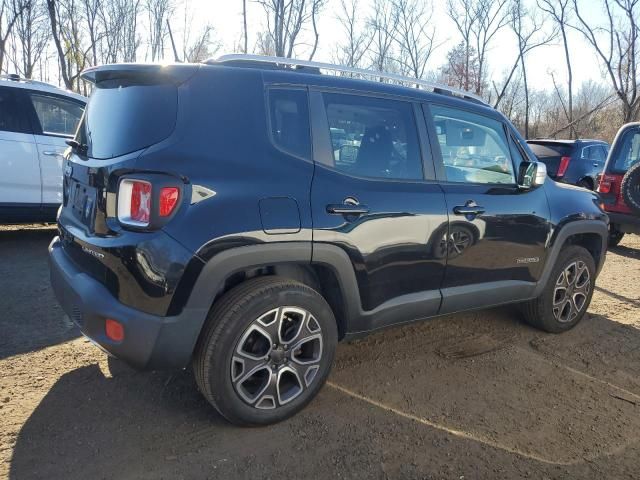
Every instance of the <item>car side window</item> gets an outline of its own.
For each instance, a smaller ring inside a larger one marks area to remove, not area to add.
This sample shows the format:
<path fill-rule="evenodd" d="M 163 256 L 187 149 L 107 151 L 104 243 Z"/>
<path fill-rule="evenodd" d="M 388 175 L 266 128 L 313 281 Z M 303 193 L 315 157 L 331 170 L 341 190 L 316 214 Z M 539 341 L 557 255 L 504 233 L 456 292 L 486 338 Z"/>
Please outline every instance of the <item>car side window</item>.
<path fill-rule="evenodd" d="M 307 159 L 311 159 L 311 147 L 309 113 L 307 94 L 306 90 L 300 89 L 290 89 L 272 88 L 269 92 L 269 101 L 271 132 L 275 145 L 282 150 L 293 155 Z"/>
<path fill-rule="evenodd" d="M 423 171 L 413 105 L 409 102 L 355 95 L 323 93 L 335 169 L 357 176 L 390 179 L 423 180 Z"/>
<path fill-rule="evenodd" d="M 595 161 L 600 162 L 604 162 L 606 159 L 606 153 L 605 149 L 601 146 L 594 146 L 593 148 L 593 152 L 592 159 Z"/>
<path fill-rule="evenodd" d="M 29 129 L 26 120 L 18 107 L 16 98 L 10 89 L 0 89 L 0 131 L 19 133 L 29 133 Z"/>
<path fill-rule="evenodd" d="M 30 96 L 44 135 L 55 135 L 73 137 L 84 111 L 84 107 L 78 103 L 62 99 L 58 97 L 36 94 L 31 94 Z"/>
<path fill-rule="evenodd" d="M 513 164 L 504 128 L 502 122 L 485 116 L 454 108 L 432 105 L 430 108 L 435 126 L 438 142 L 441 150 L 447 181 L 453 182 L 491 184 L 515 184 L 515 178 Z"/>

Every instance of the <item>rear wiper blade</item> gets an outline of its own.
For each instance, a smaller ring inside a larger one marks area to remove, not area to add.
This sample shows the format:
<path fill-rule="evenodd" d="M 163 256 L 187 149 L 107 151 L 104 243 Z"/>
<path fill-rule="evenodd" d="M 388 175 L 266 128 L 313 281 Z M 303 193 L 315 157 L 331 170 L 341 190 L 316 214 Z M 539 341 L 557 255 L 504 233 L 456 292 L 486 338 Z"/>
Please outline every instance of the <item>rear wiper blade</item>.
<path fill-rule="evenodd" d="M 89 147 L 85 144 L 83 144 L 73 139 L 69 140 L 66 140 L 66 144 L 68 145 L 74 150 L 81 154 L 85 155 Z"/>

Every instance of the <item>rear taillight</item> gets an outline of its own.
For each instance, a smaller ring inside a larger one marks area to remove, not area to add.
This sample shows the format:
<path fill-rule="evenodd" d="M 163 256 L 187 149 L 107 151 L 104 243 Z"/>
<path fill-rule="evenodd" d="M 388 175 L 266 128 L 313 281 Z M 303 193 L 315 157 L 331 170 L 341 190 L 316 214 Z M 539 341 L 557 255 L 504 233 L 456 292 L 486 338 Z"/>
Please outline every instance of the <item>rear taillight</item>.
<path fill-rule="evenodd" d="M 571 157 L 567 156 L 563 156 L 562 158 L 561 156 L 559 167 L 557 173 L 557 177 L 563 177 L 565 174 L 568 168 L 570 161 Z"/>
<path fill-rule="evenodd" d="M 154 230 L 163 226 L 173 215 L 177 209 L 182 195 L 181 189 L 175 182 L 163 175 L 151 174 L 145 175 L 145 179 L 137 178 L 125 178 L 120 181 L 117 196 L 117 218 L 122 225 Z"/>
<path fill-rule="evenodd" d="M 145 181 L 133 179 L 125 179 L 120 182 L 117 201 L 118 203 L 118 220 L 122 223 L 128 225 L 144 227 L 149 225 L 151 216 L 152 200 L 152 187 L 151 183 Z"/>
<path fill-rule="evenodd" d="M 616 181 L 617 177 L 615 176 L 605 174 L 601 176 L 599 183 L 598 190 L 599 193 L 606 193 L 604 194 L 610 193 Z"/>
<path fill-rule="evenodd" d="M 167 217 L 171 215 L 175 208 L 178 202 L 179 198 L 179 189 L 175 187 L 165 187 L 160 190 L 159 203 L 159 215 L 162 217 Z"/>

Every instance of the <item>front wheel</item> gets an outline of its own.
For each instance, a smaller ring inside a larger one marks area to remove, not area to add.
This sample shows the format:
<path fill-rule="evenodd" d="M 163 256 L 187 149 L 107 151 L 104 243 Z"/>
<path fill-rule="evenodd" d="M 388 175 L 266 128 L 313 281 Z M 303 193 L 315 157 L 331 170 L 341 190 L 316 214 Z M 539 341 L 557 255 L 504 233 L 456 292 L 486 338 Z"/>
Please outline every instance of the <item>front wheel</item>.
<path fill-rule="evenodd" d="M 280 277 L 260 277 L 246 282 L 226 293 L 212 309 L 196 349 L 193 364 L 197 384 L 208 401 L 230 422 L 241 425 L 266 425 L 286 419 L 305 407 L 322 387 L 331 369 L 337 342 L 337 329 L 335 319 L 329 306 L 321 295 L 306 285 Z"/>
<path fill-rule="evenodd" d="M 594 260 L 590 253 L 582 247 L 576 246 L 570 246 L 562 250 L 546 286 L 539 297 L 524 304 L 523 311 L 526 321 L 531 325 L 551 333 L 559 333 L 573 328 L 583 317 L 590 303 L 593 293 L 596 269 Z"/>

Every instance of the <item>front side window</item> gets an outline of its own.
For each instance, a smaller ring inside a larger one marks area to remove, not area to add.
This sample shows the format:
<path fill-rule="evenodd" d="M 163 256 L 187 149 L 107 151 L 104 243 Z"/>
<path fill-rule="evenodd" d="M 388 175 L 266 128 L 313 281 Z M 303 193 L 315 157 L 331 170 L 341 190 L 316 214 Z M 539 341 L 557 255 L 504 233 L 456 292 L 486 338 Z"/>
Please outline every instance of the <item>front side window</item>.
<path fill-rule="evenodd" d="M 324 99 L 335 169 L 357 176 L 377 178 L 417 180 L 423 178 L 423 171 L 412 103 L 364 96 L 324 93 Z"/>
<path fill-rule="evenodd" d="M 453 108 L 438 106 L 430 106 L 438 140 L 442 155 L 447 181 L 453 182 L 491 184 L 515 184 L 515 179 L 513 165 L 507 140 L 502 122 L 484 116 Z"/>
<path fill-rule="evenodd" d="M 304 89 L 286 89 L 274 88 L 269 91 L 269 101 L 271 132 L 273 140 L 277 147 L 286 152 L 305 159 L 310 159 L 311 155 L 310 126 L 307 93 Z"/>
<path fill-rule="evenodd" d="M 43 135 L 59 135 L 72 137 L 75 133 L 84 110 L 83 106 L 78 103 L 61 99 L 57 97 L 35 94 L 31 94 L 31 99 L 41 126 Z"/>

